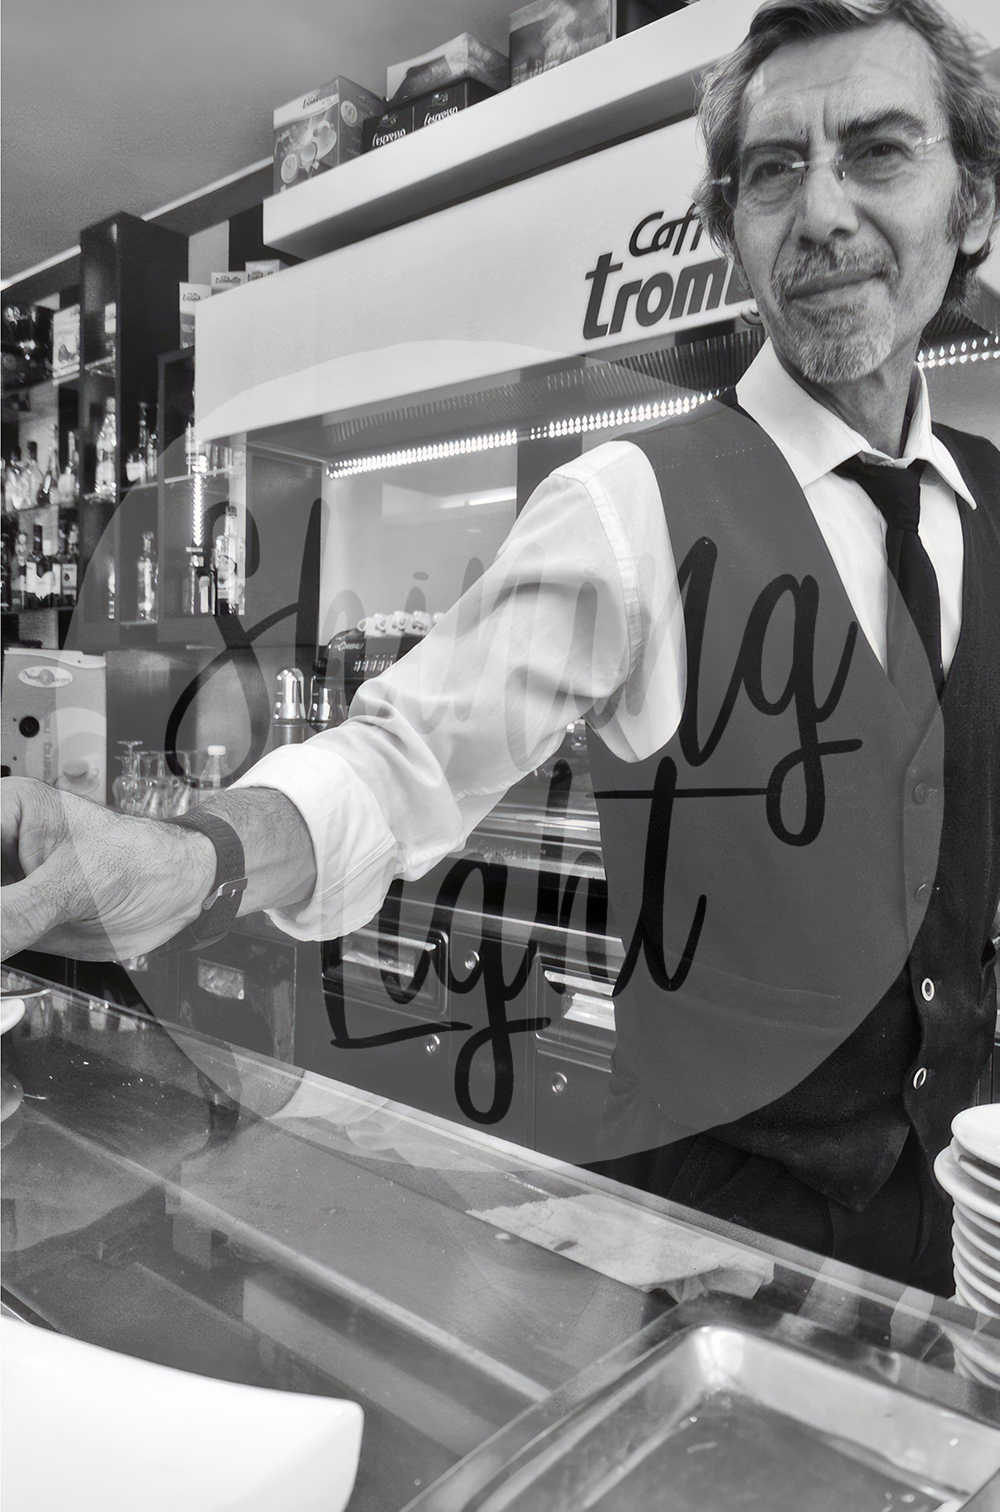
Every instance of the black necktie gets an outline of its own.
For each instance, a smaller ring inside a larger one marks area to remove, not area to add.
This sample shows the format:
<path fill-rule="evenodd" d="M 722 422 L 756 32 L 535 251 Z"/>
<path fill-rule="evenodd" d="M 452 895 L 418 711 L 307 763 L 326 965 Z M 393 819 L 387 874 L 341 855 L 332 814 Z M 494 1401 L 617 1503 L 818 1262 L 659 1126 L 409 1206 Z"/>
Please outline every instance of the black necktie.
<path fill-rule="evenodd" d="M 940 699 L 944 686 L 941 646 L 939 589 L 934 568 L 918 534 L 920 510 L 920 478 L 925 463 L 918 460 L 905 469 L 884 464 L 868 463 L 855 456 L 837 468 L 837 473 L 861 484 L 886 521 L 886 548 L 890 578 L 887 611 L 887 661 L 889 678 L 919 725 L 923 725 L 934 709 L 934 696 Z"/>

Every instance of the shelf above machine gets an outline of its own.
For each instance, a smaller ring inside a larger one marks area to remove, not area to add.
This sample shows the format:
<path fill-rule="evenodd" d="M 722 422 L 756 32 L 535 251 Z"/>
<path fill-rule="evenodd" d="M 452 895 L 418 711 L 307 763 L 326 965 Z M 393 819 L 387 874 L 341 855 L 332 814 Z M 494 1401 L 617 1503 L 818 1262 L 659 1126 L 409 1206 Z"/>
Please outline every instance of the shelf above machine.
<path fill-rule="evenodd" d="M 568 159 L 693 114 L 696 86 L 702 70 L 744 35 L 757 0 L 712 0 L 712 4 L 694 4 L 435 124 L 434 129 L 417 131 L 263 202 L 264 242 L 269 246 L 307 259 Z"/>

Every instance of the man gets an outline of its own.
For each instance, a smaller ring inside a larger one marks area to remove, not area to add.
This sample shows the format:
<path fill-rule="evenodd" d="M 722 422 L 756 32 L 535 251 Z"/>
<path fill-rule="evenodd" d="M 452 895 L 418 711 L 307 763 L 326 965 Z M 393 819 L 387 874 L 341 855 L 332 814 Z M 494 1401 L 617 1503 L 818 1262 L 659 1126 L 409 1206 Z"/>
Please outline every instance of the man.
<path fill-rule="evenodd" d="M 348 931 L 373 916 L 393 875 L 418 876 L 455 847 L 515 779 L 552 753 L 569 719 L 587 717 L 611 897 L 628 955 L 617 993 L 618 1041 L 599 1169 L 718 1215 L 914 1283 L 949 1292 L 947 1210 L 929 1171 L 953 1113 L 969 1100 L 990 1044 L 993 949 L 988 938 L 1000 888 L 999 625 L 1000 457 L 977 438 L 933 432 L 915 355 L 923 328 L 987 252 L 1000 170 L 1000 113 L 962 36 L 927 0 L 802 0 L 761 10 L 747 38 L 706 83 L 702 111 L 708 162 L 700 203 L 712 236 L 737 252 L 770 340 L 728 402 L 591 453 L 542 484 L 493 566 L 406 662 L 361 691 L 343 728 L 264 759 L 242 783 L 210 801 L 206 833 L 125 818 L 21 780 L 4 784 L 4 843 L 6 944 L 87 956 L 136 954 L 187 928 L 218 930 L 240 909 L 268 908 L 288 931 L 308 939 Z"/>

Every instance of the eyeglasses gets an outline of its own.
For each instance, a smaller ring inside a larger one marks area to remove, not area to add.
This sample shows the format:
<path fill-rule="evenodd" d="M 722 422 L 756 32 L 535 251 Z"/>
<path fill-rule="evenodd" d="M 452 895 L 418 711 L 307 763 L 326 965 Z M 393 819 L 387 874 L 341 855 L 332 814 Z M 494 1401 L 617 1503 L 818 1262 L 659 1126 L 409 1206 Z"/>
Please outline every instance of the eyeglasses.
<path fill-rule="evenodd" d="M 735 209 L 738 199 L 751 209 L 769 210 L 785 206 L 800 192 L 810 169 L 830 167 L 840 183 L 848 182 L 856 192 L 884 191 L 902 184 L 932 146 L 948 140 L 947 133 L 917 138 L 884 134 L 839 148 L 832 157 L 806 159 L 796 156 L 793 149 L 775 148 L 750 149 L 744 156 L 738 173 L 714 180 L 730 208 Z"/>

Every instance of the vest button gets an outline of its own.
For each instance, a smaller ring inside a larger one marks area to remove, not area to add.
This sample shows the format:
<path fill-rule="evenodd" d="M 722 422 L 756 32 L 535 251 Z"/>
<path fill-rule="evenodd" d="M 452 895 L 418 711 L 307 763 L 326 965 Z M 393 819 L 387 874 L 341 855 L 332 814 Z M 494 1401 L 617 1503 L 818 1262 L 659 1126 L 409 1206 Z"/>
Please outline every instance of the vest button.
<path fill-rule="evenodd" d="M 934 999 L 935 993 L 935 984 L 929 977 L 924 979 L 921 984 L 921 993 L 925 1001 L 930 1002 Z"/>
<path fill-rule="evenodd" d="M 930 898 L 933 888 L 933 884 L 929 881 L 923 881 L 915 890 L 915 900 L 921 904 L 926 903 Z"/>
<path fill-rule="evenodd" d="M 918 782 L 913 789 L 912 796 L 914 803 L 918 805 L 923 805 L 936 796 L 938 792 L 937 788 L 925 782 Z"/>
<path fill-rule="evenodd" d="M 915 1089 L 921 1088 L 926 1081 L 928 1073 L 925 1067 L 920 1067 L 914 1075 L 912 1080 L 912 1084 Z"/>

